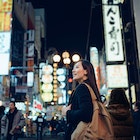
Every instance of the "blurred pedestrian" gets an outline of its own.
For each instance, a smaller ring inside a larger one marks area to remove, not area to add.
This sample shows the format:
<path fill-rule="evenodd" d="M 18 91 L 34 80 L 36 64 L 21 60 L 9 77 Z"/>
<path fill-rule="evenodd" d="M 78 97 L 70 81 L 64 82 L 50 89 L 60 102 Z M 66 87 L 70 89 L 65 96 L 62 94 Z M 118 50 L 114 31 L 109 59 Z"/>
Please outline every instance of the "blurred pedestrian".
<path fill-rule="evenodd" d="M 86 122 L 86 123 L 91 122 L 93 113 L 93 105 L 91 96 L 90 92 L 88 88 L 84 83 L 90 85 L 94 92 L 97 98 L 97 100 L 101 101 L 100 95 L 96 82 L 95 74 L 93 66 L 89 61 L 85 60 L 81 60 L 76 63 L 75 64 L 72 71 L 74 81 L 78 82 L 78 84 L 76 88 L 72 94 L 71 95 L 68 106 L 64 106 L 62 109 L 62 115 L 65 116 L 66 116 L 67 126 L 66 132 L 65 135 L 65 140 L 71 140 L 71 136 L 73 132 L 76 128 L 79 122 L 81 121 Z"/>
<path fill-rule="evenodd" d="M 26 125 L 27 129 L 27 136 L 30 137 L 32 136 L 33 132 L 33 124 L 32 119 L 28 119 L 27 122 L 27 127 Z"/>
<path fill-rule="evenodd" d="M 58 116 L 53 116 L 50 122 L 51 131 L 51 135 L 56 135 L 57 134 L 57 130 L 58 124 L 59 123 L 58 120 Z"/>
<path fill-rule="evenodd" d="M 4 116 L 5 112 L 4 114 L 5 108 L 4 106 L 0 106 L 0 127 L 1 125 L 1 118 Z M 1 128 L 0 130 L 0 135 L 1 133 Z"/>
<path fill-rule="evenodd" d="M 110 114 L 113 122 L 114 133 L 115 139 L 113 140 L 133 140 L 133 121 L 132 114 L 130 109 L 130 105 L 127 98 L 125 94 L 125 90 L 121 88 L 117 88 L 112 90 L 110 96 L 109 103 L 108 107 L 107 107 Z"/>
<path fill-rule="evenodd" d="M 37 140 L 42 140 L 42 137 L 43 129 L 45 126 L 45 120 L 40 112 L 39 114 L 35 122 L 36 122 L 37 126 Z"/>
<path fill-rule="evenodd" d="M 25 125 L 25 119 L 23 115 L 15 106 L 15 101 L 11 100 L 13 101 L 10 101 L 9 105 L 9 109 L 8 113 L 3 116 L 1 120 L 1 132 L 2 140 L 6 139 L 7 140 L 17 140 L 17 138 L 21 135 L 22 131 L 22 129 Z"/>
<path fill-rule="evenodd" d="M 134 105 L 133 119 L 134 121 L 134 132 L 135 140 L 140 140 L 140 101 L 137 101 Z"/>

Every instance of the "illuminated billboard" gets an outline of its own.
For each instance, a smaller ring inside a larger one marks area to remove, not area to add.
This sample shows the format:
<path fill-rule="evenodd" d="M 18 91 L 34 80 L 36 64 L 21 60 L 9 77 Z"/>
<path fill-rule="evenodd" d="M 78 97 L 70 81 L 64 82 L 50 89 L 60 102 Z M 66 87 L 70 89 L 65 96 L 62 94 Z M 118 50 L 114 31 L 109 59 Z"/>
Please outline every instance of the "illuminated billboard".
<path fill-rule="evenodd" d="M 128 78 L 127 69 L 126 65 L 107 65 L 107 84 L 108 88 L 127 88 L 128 86 Z"/>
<path fill-rule="evenodd" d="M 98 49 L 95 47 L 90 47 L 90 61 L 91 63 L 94 67 L 96 79 L 97 84 L 99 89 L 100 89 L 100 78 L 99 65 L 99 58 Z"/>
<path fill-rule="evenodd" d="M 10 53 L 10 49 L 11 37 L 11 32 L 0 32 L 0 54 L 6 53 Z"/>
<path fill-rule="evenodd" d="M 32 87 L 34 82 L 34 73 L 32 72 L 27 72 L 27 85 L 28 87 Z"/>
<path fill-rule="evenodd" d="M 10 50 L 11 36 L 11 32 L 0 32 L 0 75 L 8 75 L 9 73 L 9 64 L 10 54 Z"/>
<path fill-rule="evenodd" d="M 8 75 L 9 73 L 9 54 L 0 54 L 0 75 Z"/>
<path fill-rule="evenodd" d="M 122 21 L 120 17 L 120 15 L 119 6 L 117 5 L 103 5 L 103 13 L 104 27 L 105 43 L 106 59 L 107 62 L 124 61 L 123 42 L 122 44 L 122 33 L 121 29 Z"/>
<path fill-rule="evenodd" d="M 0 0 L 0 12 L 11 12 L 12 10 L 12 8 L 13 0 Z"/>
<path fill-rule="evenodd" d="M 11 29 L 11 12 L 7 12 L 6 14 L 6 12 L 2 12 L 1 14 L 0 12 L 0 31 L 10 31 Z"/>
<path fill-rule="evenodd" d="M 120 0 L 102 0 L 102 2 L 104 5 L 107 4 L 109 5 L 118 4 L 120 3 Z"/>

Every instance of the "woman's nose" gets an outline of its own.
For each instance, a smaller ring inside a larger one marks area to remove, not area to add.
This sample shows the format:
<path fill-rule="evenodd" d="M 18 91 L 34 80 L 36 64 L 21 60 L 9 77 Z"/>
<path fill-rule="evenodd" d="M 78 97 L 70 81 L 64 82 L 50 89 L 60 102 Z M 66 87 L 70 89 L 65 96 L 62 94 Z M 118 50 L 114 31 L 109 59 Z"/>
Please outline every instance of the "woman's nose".
<path fill-rule="evenodd" d="M 73 74 L 75 70 L 73 68 L 72 72 Z"/>

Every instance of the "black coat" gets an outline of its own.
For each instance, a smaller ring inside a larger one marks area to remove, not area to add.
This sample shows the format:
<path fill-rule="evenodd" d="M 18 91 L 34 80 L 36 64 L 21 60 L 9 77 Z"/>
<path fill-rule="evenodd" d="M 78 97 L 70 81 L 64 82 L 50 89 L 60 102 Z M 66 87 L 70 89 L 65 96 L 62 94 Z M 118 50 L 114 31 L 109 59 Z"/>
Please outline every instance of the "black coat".
<path fill-rule="evenodd" d="M 42 116 L 38 116 L 35 122 L 36 122 L 37 126 L 37 133 L 39 131 L 43 131 L 43 129 L 45 125 L 45 121 L 43 117 Z"/>
<path fill-rule="evenodd" d="M 65 137 L 66 140 L 70 140 L 71 139 L 71 135 L 74 130 L 79 122 L 82 121 L 86 122 L 90 122 L 92 119 L 93 110 L 93 106 L 91 96 L 89 91 L 86 85 L 85 84 L 82 84 L 78 85 L 76 89 L 72 95 L 72 97 L 70 98 L 71 110 L 67 111 L 66 117 L 67 119 L 67 129 Z"/>
<path fill-rule="evenodd" d="M 134 128 L 134 130 L 135 140 L 140 140 L 140 110 L 139 110 L 135 112 L 133 112 L 133 114 Z"/>

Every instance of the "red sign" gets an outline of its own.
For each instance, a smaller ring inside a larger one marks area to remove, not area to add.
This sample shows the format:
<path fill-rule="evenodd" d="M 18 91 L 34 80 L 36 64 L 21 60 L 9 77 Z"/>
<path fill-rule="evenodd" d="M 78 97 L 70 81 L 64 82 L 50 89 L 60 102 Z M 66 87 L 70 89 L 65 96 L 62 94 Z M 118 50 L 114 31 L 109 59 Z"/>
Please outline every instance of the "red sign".
<path fill-rule="evenodd" d="M 38 109 L 41 110 L 43 109 L 42 105 L 39 101 L 35 100 L 33 102 L 33 107 Z"/>

